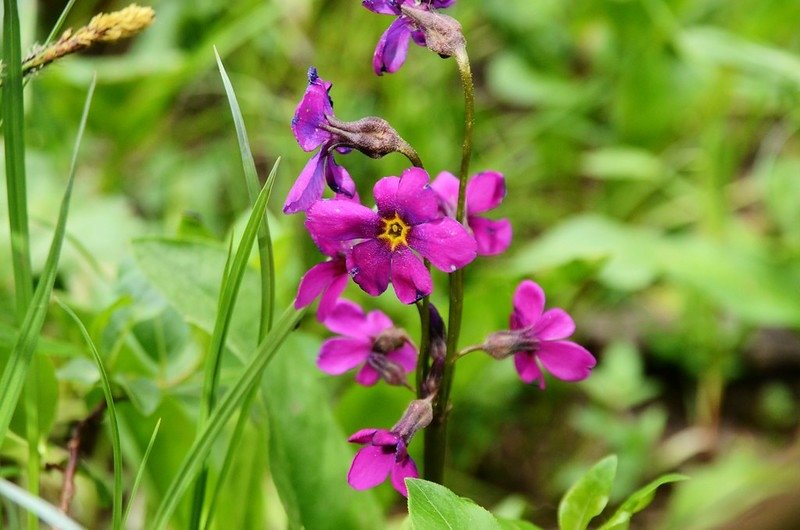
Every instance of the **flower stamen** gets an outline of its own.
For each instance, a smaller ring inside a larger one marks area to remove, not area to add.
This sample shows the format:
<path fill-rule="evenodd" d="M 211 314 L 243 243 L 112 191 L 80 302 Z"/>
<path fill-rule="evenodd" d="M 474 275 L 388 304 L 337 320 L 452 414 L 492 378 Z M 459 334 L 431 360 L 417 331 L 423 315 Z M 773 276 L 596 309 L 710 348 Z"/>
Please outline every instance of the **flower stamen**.
<path fill-rule="evenodd" d="M 408 246 L 407 238 L 412 228 L 395 212 L 394 217 L 381 219 L 383 226 L 383 232 L 376 237 L 385 241 L 389 244 L 391 251 L 395 251 L 399 245 Z"/>

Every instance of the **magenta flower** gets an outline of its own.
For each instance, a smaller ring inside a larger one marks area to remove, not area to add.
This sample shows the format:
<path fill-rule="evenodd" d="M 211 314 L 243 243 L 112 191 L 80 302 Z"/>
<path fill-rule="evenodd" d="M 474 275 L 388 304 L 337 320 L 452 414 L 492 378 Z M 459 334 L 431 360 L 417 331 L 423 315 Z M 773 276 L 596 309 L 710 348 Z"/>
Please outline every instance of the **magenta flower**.
<path fill-rule="evenodd" d="M 381 378 L 393 385 L 407 385 L 406 375 L 415 369 L 417 356 L 417 352 L 404 331 L 395 327 L 388 316 L 377 310 L 365 314 L 359 305 L 347 300 L 340 300 L 324 321 L 325 326 L 332 331 L 341 335 L 327 340 L 323 343 L 317 362 L 319 368 L 328 374 L 337 375 L 360 366 L 355 378 L 358 383 L 365 386 L 372 386 Z"/>
<path fill-rule="evenodd" d="M 383 293 L 391 282 L 400 301 L 404 303 L 412 303 L 431 293 L 432 283 L 430 273 L 413 250 L 426 258 L 437 268 L 449 273 L 470 263 L 476 256 L 476 242 L 463 226 L 454 220 L 443 216 L 439 210 L 436 194 L 428 184 L 428 174 L 420 168 L 408 168 L 401 177 L 384 177 L 376 183 L 373 190 L 378 212 L 347 200 L 336 199 L 317 201 L 307 212 L 306 226 L 313 237 L 355 243 L 347 257 L 347 266 L 353 279 L 364 291 L 373 296 Z"/>
<path fill-rule="evenodd" d="M 290 126 L 301 148 L 308 152 L 321 146 L 320 150 L 310 159 L 301 172 L 290 191 L 283 208 L 284 213 L 289 214 L 307 210 L 309 206 L 322 197 L 326 181 L 332 191 L 352 197 L 356 190 L 355 184 L 347 171 L 336 163 L 334 156 L 335 151 L 343 153 L 350 152 L 349 148 L 339 146 L 338 137 L 329 130 L 329 118 L 333 117 L 332 101 L 328 93 L 333 84 L 318 77 L 317 70 L 312 66 L 308 71 L 309 83 L 305 93 L 296 110 Z"/>
<path fill-rule="evenodd" d="M 501 173 L 492 171 L 485 171 L 472 176 L 467 183 L 465 204 L 468 224 L 477 242 L 477 254 L 483 256 L 496 255 L 502 253 L 509 247 L 512 237 L 512 229 L 510 221 L 506 218 L 495 220 L 488 219 L 476 215 L 497 208 L 507 193 L 504 178 Z M 439 197 L 441 210 L 450 217 L 455 217 L 459 190 L 459 179 L 448 172 L 441 172 L 431 184 Z"/>
<path fill-rule="evenodd" d="M 417 478 L 419 474 L 415 464 L 407 452 L 406 442 L 398 434 L 382 429 L 364 429 L 357 432 L 348 438 L 349 443 L 367 444 L 357 452 L 351 465 L 348 475 L 348 482 L 355 490 L 362 490 L 374 487 L 382 483 L 391 473 L 391 480 L 393 487 L 406 498 L 408 494 L 404 479 L 408 477 Z"/>
<path fill-rule="evenodd" d="M 596 362 L 591 353 L 581 346 L 573 342 L 564 340 L 574 333 L 575 325 L 571 317 L 562 309 L 556 308 L 545 311 L 545 294 L 541 287 L 531 280 L 524 280 L 516 289 L 513 299 L 513 311 L 510 317 L 511 332 L 499 332 L 489 337 L 486 342 L 486 350 L 496 357 L 503 357 L 513 353 L 516 367 L 521 379 L 528 384 L 538 380 L 540 388 L 544 388 L 545 384 L 540 365 L 557 378 L 566 381 L 579 381 L 588 377 Z M 499 348 L 492 344 L 504 346 Z"/>
<path fill-rule="evenodd" d="M 365 445 L 356 453 L 348 474 L 348 482 L 354 489 L 361 490 L 371 488 L 381 483 L 391 474 L 391 481 L 394 488 L 403 495 L 407 497 L 407 490 L 404 481 L 406 477 L 419 477 L 415 463 L 408 454 L 407 447 L 416 432 L 428 426 L 432 420 L 433 416 L 431 403 L 433 396 L 427 398 L 414 400 L 410 403 L 403 415 L 391 430 L 377 429 L 367 429 L 361 430 L 351 436 L 347 441 Z"/>
<path fill-rule="evenodd" d="M 313 266 L 301 278 L 294 304 L 296 310 L 310 305 L 318 296 L 320 299 L 317 315 L 318 320 L 324 321 L 333 309 L 342 293 L 346 287 L 349 276 L 346 265 L 346 248 L 339 243 L 327 241 L 315 241 L 321 252 L 329 257 L 330 259 Z"/>
<path fill-rule="evenodd" d="M 380 76 L 385 72 L 394 73 L 402 66 L 405 61 L 410 39 L 420 46 L 426 47 L 425 33 L 415 25 L 412 19 L 402 13 L 401 6 L 405 5 L 418 9 L 429 11 L 433 9 L 447 8 L 453 4 L 456 0 L 362 0 L 362 5 L 371 11 L 381 14 L 393 15 L 397 17 L 380 38 L 375 50 L 373 58 L 373 68 L 376 74 Z"/>

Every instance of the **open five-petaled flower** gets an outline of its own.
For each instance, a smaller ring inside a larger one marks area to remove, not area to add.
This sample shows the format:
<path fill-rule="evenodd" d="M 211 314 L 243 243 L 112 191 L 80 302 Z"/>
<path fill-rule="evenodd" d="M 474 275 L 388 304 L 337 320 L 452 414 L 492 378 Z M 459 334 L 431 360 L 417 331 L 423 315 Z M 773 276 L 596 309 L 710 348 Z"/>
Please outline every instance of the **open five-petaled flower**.
<path fill-rule="evenodd" d="M 315 68 L 311 67 L 308 71 L 308 87 L 295 112 L 291 125 L 292 130 L 301 148 L 308 152 L 321 146 L 320 150 L 309 160 L 294 183 L 284 204 L 283 211 L 288 214 L 304 211 L 322 196 L 326 182 L 333 191 L 352 197 L 355 192 L 355 184 L 346 169 L 336 164 L 333 152 L 349 152 L 350 148 L 339 146 L 337 136 L 330 131 L 328 120 L 333 116 L 332 100 L 328 94 L 332 84 L 319 77 Z"/>
<path fill-rule="evenodd" d="M 510 317 L 510 327 L 518 336 L 517 341 L 518 347 L 512 348 L 515 358 L 515 366 L 522 380 L 527 383 L 538 381 L 540 388 L 544 388 L 545 381 L 539 364 L 557 378 L 566 381 L 579 381 L 588 377 L 596 362 L 591 353 L 581 346 L 573 342 L 564 340 L 574 333 L 575 327 L 573 320 L 563 309 L 555 308 L 544 311 L 545 303 L 545 294 L 541 287 L 533 281 L 525 280 L 516 289 L 513 299 L 513 311 Z"/>
<path fill-rule="evenodd" d="M 317 364 L 322 371 L 334 375 L 338 375 L 357 367 L 361 366 L 355 378 L 358 383 L 365 386 L 372 386 L 381 378 L 391 385 L 407 385 L 406 374 L 414 370 L 416 365 L 417 353 L 404 331 L 395 327 L 389 317 L 377 309 L 366 314 L 357 304 L 347 300 L 340 300 L 324 322 L 325 326 L 332 331 L 341 335 L 327 340 L 322 345 Z"/>
<path fill-rule="evenodd" d="M 294 304 L 296 310 L 305 307 L 312 303 L 315 298 L 320 297 L 317 317 L 320 321 L 324 321 L 334 308 L 340 296 L 346 287 L 349 276 L 347 269 L 345 256 L 348 248 L 339 242 L 323 240 L 314 240 L 322 253 L 331 258 L 313 266 L 301 278 Z"/>
<path fill-rule="evenodd" d="M 493 171 L 485 171 L 472 176 L 467 183 L 465 207 L 467 218 L 467 223 L 477 241 L 477 254 L 483 256 L 496 255 L 505 251 L 510 244 L 512 236 L 512 228 L 509 219 L 492 220 L 476 215 L 497 208 L 507 193 L 504 178 L 501 173 Z M 441 172 L 431 184 L 440 199 L 440 206 L 446 215 L 455 218 L 457 201 L 460 186 L 458 178 L 448 172 Z"/>
<path fill-rule="evenodd" d="M 317 201 L 307 212 L 306 226 L 313 237 L 355 243 L 347 257 L 348 270 L 356 283 L 368 294 L 376 296 L 384 292 L 391 281 L 399 299 L 404 303 L 412 303 L 431 293 L 432 283 L 429 271 L 412 250 L 416 251 L 440 270 L 450 273 L 470 263 L 476 256 L 476 242 L 463 226 L 440 212 L 436 194 L 428 183 L 428 174 L 420 168 L 408 168 L 401 177 L 384 177 L 376 183 L 373 190 L 378 212 L 351 201 L 336 199 Z"/>
<path fill-rule="evenodd" d="M 401 6 L 406 5 L 414 8 L 428 11 L 434 9 L 446 8 L 452 5 L 456 0 L 362 0 L 362 6 L 376 13 L 398 16 L 380 38 L 375 50 L 373 58 L 373 69 L 377 75 L 381 75 L 385 72 L 394 73 L 402 66 L 405 61 L 409 44 L 409 40 L 413 40 L 417 45 L 425 47 L 426 43 L 425 34 L 421 29 L 417 28 L 411 19 L 402 13 Z"/>

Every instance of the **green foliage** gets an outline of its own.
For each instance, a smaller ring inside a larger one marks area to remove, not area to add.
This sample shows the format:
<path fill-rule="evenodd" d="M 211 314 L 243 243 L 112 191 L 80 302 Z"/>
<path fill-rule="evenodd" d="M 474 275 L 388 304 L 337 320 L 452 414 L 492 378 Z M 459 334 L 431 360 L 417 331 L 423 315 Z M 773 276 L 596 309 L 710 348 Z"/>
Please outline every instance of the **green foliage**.
<path fill-rule="evenodd" d="M 560 530 L 585 530 L 591 520 L 602 512 L 608 502 L 617 466 L 617 458 L 614 454 L 598 462 L 569 489 L 561 500 L 558 511 L 558 521 Z"/>
<path fill-rule="evenodd" d="M 469 528 L 496 529 L 504 528 L 491 513 L 469 500 L 458 496 L 443 486 L 420 479 L 406 479 L 408 490 L 408 505 L 411 527 L 416 530 L 427 529 L 435 530 L 442 529 Z"/>

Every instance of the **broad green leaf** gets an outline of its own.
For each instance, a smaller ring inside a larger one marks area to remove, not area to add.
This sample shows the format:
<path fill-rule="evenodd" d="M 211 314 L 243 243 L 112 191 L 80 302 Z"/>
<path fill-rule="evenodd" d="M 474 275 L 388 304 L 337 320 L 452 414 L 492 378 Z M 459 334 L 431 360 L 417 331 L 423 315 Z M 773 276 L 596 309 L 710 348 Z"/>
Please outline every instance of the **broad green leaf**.
<path fill-rule="evenodd" d="M 527 521 L 510 519 L 502 518 L 497 518 L 498 521 L 502 530 L 542 530 L 541 527 Z"/>
<path fill-rule="evenodd" d="M 274 359 L 263 380 L 262 392 L 268 412 L 270 439 L 269 447 L 272 475 L 285 506 L 293 528 L 307 528 L 336 530 L 342 528 L 377 528 L 381 522 L 381 514 L 370 491 L 355 491 L 347 485 L 346 478 L 356 447 L 346 442 L 347 436 L 336 422 L 330 407 L 323 405 L 330 401 L 330 395 L 320 383 L 320 376 L 314 360 L 319 349 L 319 341 L 295 334 L 288 340 L 283 353 Z"/>
<path fill-rule="evenodd" d="M 628 530 L 631 517 L 645 508 L 651 503 L 657 490 L 661 485 L 686 480 L 690 477 L 678 474 L 669 474 L 660 477 L 654 480 L 628 497 L 609 520 L 600 527 L 600 530 Z"/>
<path fill-rule="evenodd" d="M 591 520 L 602 512 L 603 508 L 607 505 L 617 466 L 617 459 L 616 455 L 610 455 L 597 463 L 568 490 L 560 502 L 558 512 L 559 530 L 585 530 Z"/>
<path fill-rule="evenodd" d="M 408 507 L 412 530 L 438 530 L 477 529 L 488 530 L 506 528 L 488 511 L 468 499 L 458 496 L 447 488 L 438 484 L 419 479 L 405 479 L 408 490 Z"/>

